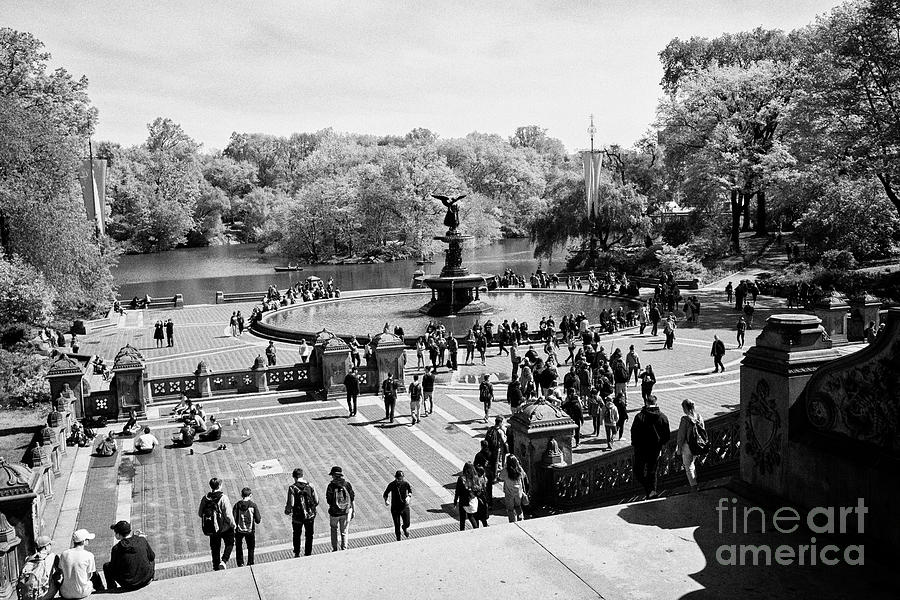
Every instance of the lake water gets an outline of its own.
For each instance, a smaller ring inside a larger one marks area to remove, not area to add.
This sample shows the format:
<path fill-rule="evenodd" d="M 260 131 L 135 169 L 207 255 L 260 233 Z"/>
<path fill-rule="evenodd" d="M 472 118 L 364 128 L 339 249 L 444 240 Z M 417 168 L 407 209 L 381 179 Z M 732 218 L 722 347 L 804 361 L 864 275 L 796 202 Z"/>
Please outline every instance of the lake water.
<path fill-rule="evenodd" d="M 284 288 L 311 275 L 316 275 L 326 280 L 331 276 L 338 287 L 344 290 L 410 287 L 413 272 L 417 267 L 412 260 L 370 265 L 326 265 L 304 266 L 305 271 L 276 273 L 272 267 L 287 264 L 282 257 L 258 253 L 254 244 L 181 249 L 153 254 L 120 256 L 119 264 L 113 271 L 121 298 L 141 297 L 145 294 L 155 297 L 166 297 L 181 293 L 188 304 L 215 303 L 215 291 L 232 292 L 264 291 L 271 284 Z M 476 249 L 465 248 L 465 261 L 470 271 L 501 274 L 507 267 L 526 277 L 540 265 L 533 256 L 533 247 L 529 239 L 509 239 Z M 438 274 L 443 263 L 443 254 L 435 256 L 436 264 L 424 266 L 426 274 Z M 563 262 L 561 258 L 552 263 L 544 261 L 540 266 L 546 270 L 562 270 Z"/>

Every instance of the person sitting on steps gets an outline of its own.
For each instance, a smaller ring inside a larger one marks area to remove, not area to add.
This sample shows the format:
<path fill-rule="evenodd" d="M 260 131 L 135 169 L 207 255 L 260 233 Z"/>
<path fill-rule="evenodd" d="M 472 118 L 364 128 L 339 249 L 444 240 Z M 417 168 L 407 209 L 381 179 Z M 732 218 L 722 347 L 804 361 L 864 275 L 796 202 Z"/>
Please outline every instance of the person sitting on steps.
<path fill-rule="evenodd" d="M 199 434 L 198 439 L 200 441 L 218 441 L 221 437 L 222 431 L 220 423 L 217 421 L 215 416 L 210 416 L 208 429 L 204 432 Z"/>

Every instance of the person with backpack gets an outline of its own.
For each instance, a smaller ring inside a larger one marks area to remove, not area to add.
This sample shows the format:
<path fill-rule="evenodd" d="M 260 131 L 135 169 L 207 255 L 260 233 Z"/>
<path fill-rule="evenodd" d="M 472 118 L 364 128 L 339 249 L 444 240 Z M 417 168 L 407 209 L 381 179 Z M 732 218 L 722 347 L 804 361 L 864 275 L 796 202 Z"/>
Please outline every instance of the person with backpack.
<path fill-rule="evenodd" d="M 566 391 L 566 397 L 561 406 L 562 410 L 575 422 L 574 439 L 574 448 L 580 444 L 581 433 L 581 429 L 584 419 L 582 406 L 580 400 L 575 394 L 575 390 L 569 387 Z"/>
<path fill-rule="evenodd" d="M 20 600 L 48 600 L 55 597 L 59 589 L 60 578 L 61 574 L 59 568 L 59 557 L 54 553 L 50 551 L 52 540 L 47 536 L 39 536 L 35 541 L 36 550 L 34 554 L 27 557 L 16 583 L 17 594 Z"/>
<path fill-rule="evenodd" d="M 498 474 L 500 467 L 504 464 L 506 455 L 509 451 L 505 433 L 503 429 L 503 417 L 495 416 L 494 425 L 487 430 L 485 434 L 485 440 L 488 446 L 488 461 L 485 467 L 485 471 L 484 475 L 487 482 L 485 493 L 485 500 L 486 504 L 489 509 L 493 509 L 493 486 Z"/>
<path fill-rule="evenodd" d="M 692 492 L 697 491 L 698 487 L 695 462 L 697 457 L 707 454 L 709 449 L 709 440 L 702 417 L 696 412 L 694 402 L 685 398 L 682 402 L 683 413 L 676 438 L 676 453 L 681 455 L 689 485 Z"/>
<path fill-rule="evenodd" d="M 388 373 L 387 377 L 382 384 L 382 393 L 385 411 L 385 419 L 392 423 L 394 422 L 394 413 L 397 397 L 397 391 L 399 384 L 395 381 L 392 373 Z"/>
<path fill-rule="evenodd" d="M 607 449 L 612 450 L 612 443 L 616 438 L 616 436 L 619 431 L 619 410 L 613 402 L 611 397 L 607 397 L 601 409 L 602 413 L 602 419 L 604 423 L 607 440 Z M 618 438 L 621 439 L 621 434 Z"/>
<path fill-rule="evenodd" d="M 412 490 L 410 484 L 406 481 L 402 469 L 395 472 L 395 479 L 389 483 L 383 494 L 383 498 L 386 506 L 389 505 L 388 499 L 390 496 L 390 508 L 397 541 L 401 541 L 401 523 L 402 525 L 402 532 L 405 537 L 409 538 L 410 514 L 410 498 L 412 495 Z"/>
<path fill-rule="evenodd" d="M 225 570 L 234 545 L 234 522 L 232 512 L 232 506 L 228 497 L 221 490 L 222 480 L 217 477 L 212 477 L 209 482 L 210 491 L 201 500 L 198 512 L 201 522 L 202 533 L 208 536 L 214 570 Z M 224 551 L 222 547 L 224 541 Z"/>
<path fill-rule="evenodd" d="M 254 563 L 255 537 L 256 525 L 261 522 L 261 515 L 258 507 L 252 499 L 252 489 L 245 486 L 241 491 L 241 500 L 234 504 L 233 513 L 235 528 L 236 561 L 238 567 L 244 566 L 243 543 L 246 542 L 247 552 L 247 565 L 251 567 Z"/>
<path fill-rule="evenodd" d="M 717 335 L 714 335 L 714 341 L 712 345 L 710 356 L 714 357 L 714 373 L 718 373 L 720 368 L 723 373 L 725 369 L 722 359 L 726 352 L 724 343 L 719 339 Z"/>
<path fill-rule="evenodd" d="M 421 419 L 421 401 L 423 393 L 422 390 L 422 386 L 418 378 L 418 374 L 414 374 L 413 379 L 409 386 L 408 390 L 410 398 L 411 425 L 417 424 Z"/>
<path fill-rule="evenodd" d="M 430 367 L 426 367 L 422 380 L 423 402 L 426 416 L 434 412 L 433 394 L 434 394 L 435 377 Z"/>
<path fill-rule="evenodd" d="M 332 551 L 346 550 L 347 546 L 349 523 L 353 518 L 355 494 L 351 485 L 344 477 L 341 466 L 333 466 L 329 474 L 333 478 L 326 490 L 326 498 L 329 508 Z"/>
<path fill-rule="evenodd" d="M 612 368 L 614 387 L 614 392 L 617 396 L 620 393 L 627 396 L 626 386 L 629 379 L 629 373 L 627 369 L 626 364 L 622 357 L 621 350 L 617 348 L 610 357 L 610 364 Z"/>
<path fill-rule="evenodd" d="M 317 512 L 317 507 L 319 503 L 315 490 L 304 477 L 304 472 L 302 468 L 295 468 L 292 473 L 294 483 L 288 487 L 286 504 L 283 514 L 291 516 L 293 535 L 293 550 L 295 558 L 300 556 L 301 544 L 305 556 L 311 556 L 314 531 L 314 522 Z"/>
<path fill-rule="evenodd" d="M 645 401 L 645 405 L 635 418 L 631 428 L 631 443 L 634 449 L 634 460 L 633 467 L 635 480 L 644 487 L 648 499 L 657 497 L 657 466 L 662 448 L 667 444 L 670 438 L 670 432 L 668 418 L 658 408 L 656 395 L 651 395 Z"/>
<path fill-rule="evenodd" d="M 493 387 L 489 380 L 489 375 L 485 374 L 479 387 L 479 398 L 484 407 L 484 423 L 488 423 L 488 418 L 492 402 L 494 398 L 494 392 Z"/>
<path fill-rule="evenodd" d="M 113 590 L 132 591 L 145 587 L 153 580 L 155 572 L 155 554 L 145 537 L 141 535 L 133 536 L 131 524 L 127 521 L 121 520 L 109 527 L 114 533 L 117 543 L 112 547 L 110 562 L 104 564 L 103 569 L 107 590 Z"/>

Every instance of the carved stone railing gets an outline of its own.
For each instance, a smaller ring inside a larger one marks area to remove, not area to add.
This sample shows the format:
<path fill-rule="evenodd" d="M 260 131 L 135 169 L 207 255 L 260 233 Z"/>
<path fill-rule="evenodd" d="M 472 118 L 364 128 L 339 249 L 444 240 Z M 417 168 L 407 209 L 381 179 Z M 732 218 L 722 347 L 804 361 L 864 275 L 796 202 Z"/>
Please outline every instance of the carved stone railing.
<path fill-rule="evenodd" d="M 210 391 L 214 395 L 246 393 L 255 393 L 259 391 L 255 381 L 254 374 L 250 369 L 233 371 L 211 372 L 203 374 L 208 378 Z M 149 380 L 150 390 L 154 399 L 176 398 L 182 393 L 191 398 L 200 397 L 202 386 L 198 385 L 199 373 L 153 378 Z M 311 382 L 310 363 L 270 367 L 265 372 L 268 386 L 272 389 L 282 390 L 311 389 L 313 386 Z"/>
<path fill-rule="evenodd" d="M 629 446 L 581 462 L 564 466 L 547 468 L 551 486 L 545 501 L 555 508 L 569 508 L 591 504 L 614 503 L 632 498 L 643 493 L 643 489 L 633 479 L 633 448 Z M 697 459 L 698 476 L 701 480 L 718 478 L 738 473 L 740 453 L 740 411 L 733 412 L 712 418 L 705 422 L 711 445 L 709 453 Z M 675 453 L 676 435 L 674 430 L 670 440 L 662 452 L 658 467 L 659 487 L 683 486 L 687 483 L 681 456 Z"/>

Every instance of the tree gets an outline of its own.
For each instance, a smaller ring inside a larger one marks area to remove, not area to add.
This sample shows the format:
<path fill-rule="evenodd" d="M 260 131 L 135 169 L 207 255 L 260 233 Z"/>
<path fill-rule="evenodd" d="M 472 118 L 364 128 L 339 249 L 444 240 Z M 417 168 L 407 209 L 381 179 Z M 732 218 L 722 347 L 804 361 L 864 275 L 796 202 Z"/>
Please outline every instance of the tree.
<path fill-rule="evenodd" d="M 41 273 L 58 294 L 61 311 L 94 310 L 110 300 L 112 286 L 109 264 L 115 255 L 104 241 L 96 238 L 93 225 L 87 221 L 77 178 L 79 164 L 96 120 L 96 111 L 86 94 L 87 78 L 73 78 L 63 67 L 49 72 L 50 55 L 43 50 L 43 44 L 30 34 L 3 27 L 0 31 L 0 246 L 5 257 L 16 254 Z"/>
<path fill-rule="evenodd" d="M 47 282 L 43 275 L 20 257 L 14 255 L 11 259 L 0 258 L 0 330 L 15 324 L 42 326 L 48 325 L 54 312 L 53 302 L 56 292 Z"/>
<path fill-rule="evenodd" d="M 838 170 L 854 175 L 871 174 L 877 178 L 891 203 L 900 213 L 900 0 L 855 0 L 841 5 L 809 27 L 797 33 L 794 38 L 799 50 L 799 69 L 803 91 L 796 116 L 801 132 L 797 144 L 809 148 L 812 160 L 829 164 Z"/>

